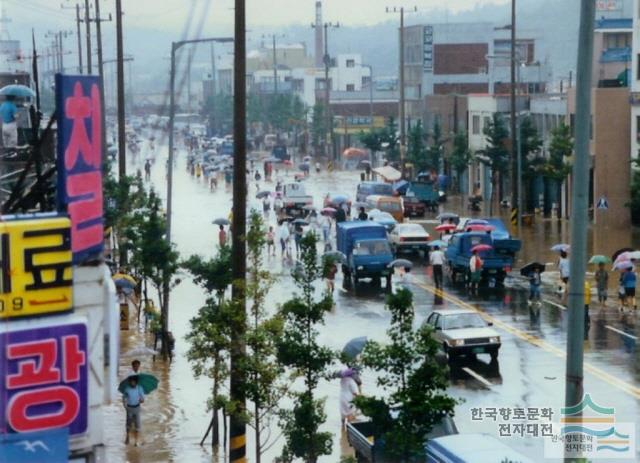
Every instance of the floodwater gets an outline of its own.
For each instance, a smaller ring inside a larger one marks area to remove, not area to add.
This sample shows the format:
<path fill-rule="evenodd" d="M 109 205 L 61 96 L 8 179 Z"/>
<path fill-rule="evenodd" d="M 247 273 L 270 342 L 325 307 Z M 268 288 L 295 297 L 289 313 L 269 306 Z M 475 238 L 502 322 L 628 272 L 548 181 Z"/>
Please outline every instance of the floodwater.
<path fill-rule="evenodd" d="M 413 274 L 417 324 L 421 323 L 433 308 L 471 305 L 496 320 L 503 344 L 497 363 L 481 357 L 452 365 L 450 395 L 463 400 L 456 410 L 456 422 L 461 432 L 498 432 L 496 423 L 480 423 L 470 419 L 470 410 L 475 407 L 561 407 L 564 395 L 564 358 L 553 349 L 564 350 L 568 312 L 546 302 L 537 313 L 527 306 L 521 285 L 514 280 L 507 290 L 489 292 L 470 297 L 463 288 L 447 288 L 444 298 L 433 294 L 430 275 L 417 259 Z M 142 444 L 138 447 L 124 445 L 124 411 L 120 403 L 105 406 L 104 432 L 109 462 L 209 462 L 224 461 L 224 447 L 215 455 L 209 441 L 202 448 L 199 444 L 210 421 L 205 401 L 211 392 L 211 380 L 194 378 L 185 356 L 188 346 L 184 338 L 189 329 L 189 320 L 205 302 L 205 293 L 186 276 L 171 294 L 170 328 L 176 337 L 175 357 L 171 365 L 148 357 L 142 357 L 142 369 L 153 373 L 160 378 L 160 388 L 148 396 L 143 408 Z M 614 306 L 592 312 L 592 329 L 585 346 L 585 360 L 593 371 L 607 374 L 586 373 L 585 388 L 601 406 L 616 406 L 618 421 L 635 422 L 640 414 L 640 363 L 635 343 L 640 330 L 634 315 L 618 313 Z M 210 192 L 207 186 L 188 175 L 182 151 L 174 172 L 174 195 L 173 238 L 183 258 L 196 253 L 209 258 L 216 252 L 217 228 L 210 222 L 218 217 L 227 217 L 231 207 L 231 193 L 221 185 L 217 192 Z M 328 314 L 318 340 L 337 351 L 352 338 L 364 335 L 376 340 L 384 340 L 390 317 L 384 308 L 384 291 L 366 284 L 359 286 L 357 295 L 343 289 L 338 275 L 334 310 Z M 523 229 L 524 247 L 517 266 L 530 261 L 554 262 L 557 257 L 548 250 L 553 244 L 570 241 L 568 223 L 540 220 L 532 227 Z M 338 381 L 322 381 L 317 396 L 326 398 L 327 421 L 322 428 L 334 434 L 333 453 L 319 461 L 334 463 L 351 452 L 340 427 Z M 355 172 L 322 173 L 318 175 L 313 173 L 305 183 L 317 207 L 327 192 L 343 193 L 354 196 L 359 174 Z M 294 290 L 289 267 L 279 256 L 266 259 L 269 269 L 279 277 L 269 297 L 270 311 L 290 297 Z M 609 254 L 632 241 L 631 230 L 590 230 L 589 247 L 595 253 Z M 543 447 L 542 440 L 512 437 L 507 443 L 536 461 L 542 459 Z M 121 351 L 150 344 L 151 340 L 132 322 L 130 331 L 122 333 Z M 165 195 L 165 146 L 152 169 L 152 184 L 161 195 Z M 277 440 L 262 460 L 271 462 L 284 444 L 275 425 L 270 434 Z M 377 393 L 374 376 L 365 370 L 363 377 L 365 394 Z M 249 206 L 260 210 L 255 182 L 250 181 Z M 124 356 L 120 360 L 121 376 L 125 375 L 132 359 Z M 253 461 L 252 430 L 248 427 L 248 458 Z M 422 223 L 432 233 L 435 222 L 428 216 Z M 142 167 L 143 155 L 129 166 L 130 171 Z M 293 180 L 292 174 L 281 173 L 284 181 Z M 446 207 L 464 211 L 454 203 Z M 267 220 L 274 224 L 272 213 Z M 558 301 L 551 294 L 548 299 Z"/>

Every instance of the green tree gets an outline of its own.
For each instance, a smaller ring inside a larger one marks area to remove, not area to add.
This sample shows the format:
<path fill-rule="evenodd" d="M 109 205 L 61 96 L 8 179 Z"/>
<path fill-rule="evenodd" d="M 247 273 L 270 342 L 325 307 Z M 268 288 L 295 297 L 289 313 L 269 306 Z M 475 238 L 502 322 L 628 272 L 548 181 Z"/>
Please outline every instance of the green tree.
<path fill-rule="evenodd" d="M 426 437 L 434 425 L 440 421 L 444 415 L 453 415 L 456 400 L 445 394 L 448 383 L 447 368 L 439 363 L 435 358 L 440 345 L 431 336 L 430 328 L 424 326 L 416 330 L 413 328 L 415 313 L 412 301 L 412 294 L 409 290 L 403 289 L 387 297 L 386 305 L 391 314 L 390 328 L 386 331 L 390 342 L 385 345 L 371 341 L 367 342 L 362 355 L 362 364 L 378 373 L 376 383 L 386 393 L 386 397 L 368 396 L 357 396 L 354 401 L 363 414 L 372 419 L 375 439 L 384 439 L 386 452 L 396 461 L 403 462 L 423 460 Z"/>
<path fill-rule="evenodd" d="M 325 420 L 324 401 L 316 398 L 316 390 L 319 380 L 326 375 L 334 356 L 331 350 L 319 344 L 317 326 L 323 323 L 325 314 L 330 311 L 333 303 L 331 296 L 327 293 L 318 301 L 314 296 L 317 280 L 321 278 L 323 269 L 319 262 L 317 251 L 317 236 L 309 232 L 301 239 L 301 257 L 299 265 L 292 273 L 297 287 L 301 290 L 301 294 L 296 294 L 281 307 L 281 314 L 284 319 L 284 330 L 278 345 L 278 358 L 281 363 L 302 377 L 304 387 L 302 391 L 293 394 L 294 405 L 292 410 L 286 410 L 281 413 L 281 425 L 286 442 L 282 457 L 286 460 L 296 456 L 308 463 L 315 463 L 320 456 L 330 454 L 332 434 L 328 432 L 319 432 L 319 427 Z"/>
<path fill-rule="evenodd" d="M 196 379 L 203 376 L 212 379 L 212 395 L 207 401 L 207 410 L 212 412 L 212 418 L 208 428 L 201 442 L 201 446 L 206 439 L 209 432 L 212 431 L 212 446 L 216 448 L 219 444 L 219 410 L 225 408 L 228 403 L 228 397 L 220 392 L 229 375 L 228 357 L 231 340 L 230 323 L 233 307 L 227 300 L 221 303 L 213 298 L 208 298 L 205 306 L 200 309 L 197 316 L 190 320 L 190 330 L 186 337 L 189 347 L 187 354 L 187 359 L 191 364 L 194 375 Z"/>
<path fill-rule="evenodd" d="M 441 172 L 441 160 L 444 154 L 444 140 L 442 136 L 442 130 L 438 120 L 434 121 L 433 129 L 430 135 L 431 142 L 427 150 L 427 167 L 436 171 Z"/>
<path fill-rule="evenodd" d="M 509 133 L 504 120 L 499 113 L 494 113 L 490 123 L 484 127 L 483 132 L 487 142 L 487 147 L 481 155 L 476 157 L 491 169 L 491 183 L 492 187 L 490 205 L 490 215 L 493 215 L 493 208 L 500 176 L 506 175 L 509 167 L 509 152 L 506 147 L 506 143 L 509 137 Z"/>
<path fill-rule="evenodd" d="M 328 129 L 326 125 L 325 116 L 325 109 L 324 105 L 320 103 L 316 103 L 312 108 L 311 135 L 312 144 L 316 152 L 320 152 L 320 150 L 325 144 Z"/>
<path fill-rule="evenodd" d="M 632 165 L 632 169 L 630 191 L 630 201 L 626 205 L 630 211 L 632 222 L 636 225 L 640 223 L 640 162 L 637 158 L 631 161 Z"/>
<path fill-rule="evenodd" d="M 195 255 L 190 256 L 187 260 L 182 262 L 181 266 L 192 274 L 195 283 L 199 285 L 205 289 L 209 295 L 216 295 L 220 304 L 224 296 L 225 292 L 232 283 L 231 258 L 231 247 L 227 245 L 220 247 L 217 254 L 214 258 L 205 261 L 202 257 Z"/>
<path fill-rule="evenodd" d="M 246 377 L 245 391 L 247 399 L 253 403 L 254 407 L 251 423 L 255 433 L 255 462 L 260 463 L 262 454 L 275 442 L 264 435 L 264 431 L 269 428 L 272 420 L 276 415 L 279 402 L 287 390 L 286 384 L 282 381 L 284 369 L 277 359 L 277 342 L 281 337 L 283 329 L 283 319 L 279 314 L 269 317 L 265 308 L 266 299 L 274 281 L 274 277 L 264 267 L 263 255 L 266 244 L 266 229 L 262 216 L 255 209 L 250 213 L 247 237 L 247 261 L 249 270 L 246 285 L 246 295 L 249 306 L 249 316 L 247 322 L 246 336 L 247 355 L 243 366 Z"/>
<path fill-rule="evenodd" d="M 448 157 L 449 164 L 456 174 L 457 180 L 456 188 L 458 192 L 461 192 L 461 180 L 464 173 L 467 169 L 472 159 L 471 153 L 468 147 L 468 138 L 466 132 L 460 129 L 454 136 L 453 143 L 453 148 Z"/>
<path fill-rule="evenodd" d="M 426 146 L 425 140 L 426 135 L 420 119 L 416 124 L 409 129 L 407 139 L 408 144 L 407 149 L 407 160 L 414 165 L 416 172 L 422 172 L 432 167 L 430 155 L 430 151 Z"/>
<path fill-rule="evenodd" d="M 173 245 L 166 240 L 166 221 L 164 215 L 160 212 L 161 200 L 152 189 L 149 193 L 146 207 L 134 213 L 136 227 L 130 227 L 127 231 L 127 239 L 132 245 L 133 255 L 132 262 L 144 280 L 150 281 L 157 291 L 161 309 L 162 337 L 162 352 L 164 357 L 170 354 L 169 349 L 168 324 L 168 309 L 163 290 L 167 286 L 170 290 L 181 281 L 174 278 L 178 270 L 178 260 L 179 256 Z"/>
<path fill-rule="evenodd" d="M 221 135 L 229 131 L 232 126 L 233 112 L 233 97 L 229 94 L 219 93 L 214 96 L 208 98 L 203 106 L 201 113 L 204 116 L 208 118 L 211 128 L 217 133 Z"/>
<path fill-rule="evenodd" d="M 549 180 L 554 182 L 556 191 L 556 199 L 560 205 L 561 190 L 562 184 L 572 170 L 569 161 L 574 149 L 574 142 L 571 135 L 570 127 L 565 124 L 561 124 L 550 132 L 552 136 L 549 146 L 549 155 L 542 167 L 543 176 Z"/>

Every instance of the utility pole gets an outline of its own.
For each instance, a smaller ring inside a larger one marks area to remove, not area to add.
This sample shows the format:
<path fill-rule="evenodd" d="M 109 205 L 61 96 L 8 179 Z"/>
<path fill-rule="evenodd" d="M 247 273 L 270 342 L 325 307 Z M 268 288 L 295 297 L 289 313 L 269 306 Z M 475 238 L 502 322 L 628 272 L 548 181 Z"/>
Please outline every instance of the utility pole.
<path fill-rule="evenodd" d="M 101 133 L 103 153 L 106 153 L 106 119 L 105 112 L 106 114 L 105 97 L 105 85 L 104 66 L 103 57 L 102 40 L 101 23 L 103 20 L 100 14 L 100 0 L 95 0 L 95 10 L 96 32 L 98 67 L 98 71 L 102 81 L 100 96 L 102 110 L 101 115 L 101 119 L 102 129 Z M 111 21 L 111 15 L 109 15 L 108 21 Z"/>
<path fill-rule="evenodd" d="M 115 4 L 116 8 L 116 21 L 117 73 L 117 106 L 118 128 L 118 166 L 119 178 L 122 179 L 126 174 L 126 154 L 125 125 L 125 101 L 124 94 L 125 90 L 124 85 L 124 62 L 123 39 L 122 16 L 122 9 L 121 0 L 116 0 Z"/>
<path fill-rule="evenodd" d="M 405 95 L 405 76 L 404 35 L 404 21 L 405 7 L 386 7 L 386 13 L 400 13 L 399 46 L 399 102 L 400 146 L 400 163 L 402 175 L 404 176 L 405 168 L 406 140 L 406 117 L 405 112 L 406 108 Z M 415 6 L 409 11 L 413 12 L 417 12 L 417 6 Z"/>
<path fill-rule="evenodd" d="M 325 138 L 325 155 L 329 160 L 331 155 L 330 146 L 331 145 L 333 149 L 333 126 L 330 108 L 330 94 L 331 88 L 329 76 L 330 60 L 328 49 L 328 28 L 339 28 L 341 24 L 337 23 L 326 22 L 322 25 L 324 33 L 324 54 L 323 59 L 325 80 L 324 107 L 325 129 L 326 133 Z M 312 24 L 311 27 L 316 28 L 317 24 Z M 337 156 L 333 156 L 334 160 Z"/>
<path fill-rule="evenodd" d="M 511 0 L 511 24 L 510 28 L 511 36 L 511 43 L 510 56 L 511 60 L 510 73 L 510 113 L 511 149 L 512 160 L 511 165 L 512 180 L 511 191 L 511 223 L 520 226 L 521 224 L 520 216 L 521 212 L 518 207 L 519 203 L 519 198 L 517 186 L 521 180 L 518 176 L 517 164 L 518 165 L 517 145 L 519 145 L 519 140 L 517 140 L 516 127 L 516 58 L 516 0 Z"/>
<path fill-rule="evenodd" d="M 77 29 L 76 33 L 77 37 L 78 53 L 78 71 L 81 75 L 83 72 L 82 45 L 81 31 L 80 22 L 81 24 L 80 11 L 80 6 L 77 2 L 75 7 L 76 11 L 76 21 Z"/>
<path fill-rule="evenodd" d="M 91 22 L 89 14 L 89 0 L 85 0 L 85 17 L 84 21 L 85 23 L 86 37 L 87 59 L 87 74 L 92 74 L 92 60 L 91 39 L 90 22 Z"/>
<path fill-rule="evenodd" d="M 593 45 L 593 32 L 595 12 L 595 0 L 582 0 L 581 6 L 576 77 L 575 140 L 575 157 L 572 173 L 572 209 L 570 226 L 571 246 L 570 275 L 568 303 L 568 321 L 565 390 L 565 407 L 572 407 L 580 403 L 583 397 L 583 341 L 585 332 L 584 319 L 584 286 L 586 263 L 588 215 L 590 139 L 591 100 Z M 567 454 L 565 449 L 565 461 L 577 461 Z"/>
<path fill-rule="evenodd" d="M 274 75 L 274 95 L 278 95 L 278 85 L 277 64 L 276 43 L 276 35 L 274 34 L 272 35 L 273 45 L 273 63 L 274 71 L 273 69 Z"/>
<path fill-rule="evenodd" d="M 232 323 L 231 330 L 230 371 L 230 400 L 236 405 L 230 418 L 229 463 L 246 463 L 246 428 L 245 419 L 246 399 L 244 391 L 244 377 L 241 366 L 246 354 L 246 346 L 243 340 L 244 336 L 246 313 L 245 287 L 246 277 L 246 199 L 247 194 L 246 173 L 246 23 L 245 0 L 235 0 L 234 63 L 234 96 L 233 128 L 234 142 L 233 199 L 232 224 L 233 229 L 232 250 L 232 296 L 235 306 L 239 312 Z"/>

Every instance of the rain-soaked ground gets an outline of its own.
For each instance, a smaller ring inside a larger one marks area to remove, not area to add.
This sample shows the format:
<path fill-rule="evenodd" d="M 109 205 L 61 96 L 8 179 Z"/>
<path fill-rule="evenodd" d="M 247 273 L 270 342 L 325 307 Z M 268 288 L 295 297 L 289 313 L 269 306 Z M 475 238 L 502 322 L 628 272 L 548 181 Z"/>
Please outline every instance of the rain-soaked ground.
<path fill-rule="evenodd" d="M 483 311 L 501 335 L 502 345 L 498 361 L 493 362 L 481 355 L 475 360 L 460 360 L 451 366 L 451 384 L 448 393 L 462 401 L 456 408 L 456 423 L 461 433 L 482 432 L 497 435 L 499 422 L 471 420 L 471 409 L 482 407 L 508 408 L 519 407 L 561 407 L 564 399 L 564 359 L 567 313 L 550 290 L 543 297 L 545 301 L 539 311 L 528 307 L 521 281 L 507 281 L 507 288 L 469 296 L 464 288 L 447 287 L 443 295 L 436 295 L 430 276 L 420 261 L 416 258 L 412 283 L 418 323 L 422 322 L 434 307 L 473 307 Z M 203 462 L 224 461 L 224 446 L 218 460 L 208 445 L 198 446 L 210 420 L 205 403 L 211 389 L 210 380 L 195 380 L 185 356 L 188 346 L 184 338 L 189 328 L 189 320 L 205 302 L 205 295 L 187 277 L 171 294 L 170 328 L 176 337 L 175 357 L 170 365 L 142 357 L 142 368 L 154 372 L 160 379 L 159 390 L 151 394 L 143 407 L 143 438 L 140 447 L 124 446 L 124 414 L 120 403 L 105 407 L 105 437 L 109 462 Z M 620 314 L 614 305 L 601 309 L 591 306 L 591 330 L 585 344 L 585 389 L 599 405 L 616 407 L 616 421 L 635 423 L 640 415 L 640 363 L 636 343 L 639 332 L 636 314 Z M 199 182 L 187 173 L 183 151 L 175 164 L 173 239 L 183 257 L 198 254 L 208 257 L 216 253 L 217 231 L 211 222 L 216 217 L 226 217 L 231 207 L 231 193 L 221 185 L 217 192 L 210 192 L 203 180 Z M 390 317 L 384 308 L 384 291 L 365 283 L 359 286 L 357 294 L 343 290 L 339 274 L 334 308 L 320 329 L 320 341 L 338 351 L 352 337 L 365 336 L 383 341 Z M 554 262 L 556 258 L 548 249 L 555 243 L 568 241 L 569 225 L 565 222 L 539 220 L 534 226 L 523 230 L 524 249 L 519 255 L 518 266 L 532 260 Z M 341 455 L 350 455 L 350 449 L 340 429 L 338 381 L 320 383 L 317 396 L 326 398 L 327 421 L 323 427 L 334 434 L 333 452 L 320 462 L 338 462 Z M 354 196 L 359 177 L 357 172 L 311 173 L 305 184 L 319 206 L 326 192 L 339 192 Z M 639 244 L 630 230 L 615 230 L 603 227 L 590 230 L 589 245 L 593 253 L 608 254 L 630 243 Z M 291 296 L 293 288 L 289 265 L 279 257 L 267 257 L 267 265 L 280 278 L 269 296 L 270 310 Z M 537 461 L 541 461 L 544 447 L 541 439 L 512 437 L 506 443 Z M 121 352 L 152 342 L 132 322 L 130 331 L 122 334 Z M 152 182 L 161 195 L 165 194 L 165 146 L 153 167 Z M 365 394 L 375 392 L 374 377 L 365 371 L 363 377 Z M 263 461 L 273 461 L 283 443 L 281 438 L 264 456 Z M 256 187 L 252 180 L 249 189 L 250 206 L 260 207 L 255 197 Z M 435 225 L 431 215 L 421 221 L 430 233 Z M 122 356 L 120 364 L 123 376 L 132 358 Z M 251 428 L 247 435 L 249 456 L 253 462 Z M 455 199 L 446 209 L 465 211 Z M 142 168 L 144 153 L 138 162 L 133 161 L 129 169 Z M 271 436 L 278 437 L 279 431 L 274 426 Z M 292 174 L 288 177 L 281 171 L 284 181 L 292 180 Z M 268 223 L 275 223 L 272 212 Z"/>

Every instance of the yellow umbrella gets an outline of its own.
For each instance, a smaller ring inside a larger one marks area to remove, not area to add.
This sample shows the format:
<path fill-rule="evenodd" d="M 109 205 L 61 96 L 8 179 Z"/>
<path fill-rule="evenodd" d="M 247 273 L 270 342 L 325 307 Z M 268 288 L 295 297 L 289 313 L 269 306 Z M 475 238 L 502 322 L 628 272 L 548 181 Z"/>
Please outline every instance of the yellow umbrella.
<path fill-rule="evenodd" d="M 128 281 L 132 283 L 134 286 L 137 285 L 137 281 L 131 276 L 123 273 L 117 273 L 111 276 L 114 281 L 117 280 L 121 280 L 123 279 Z"/>

